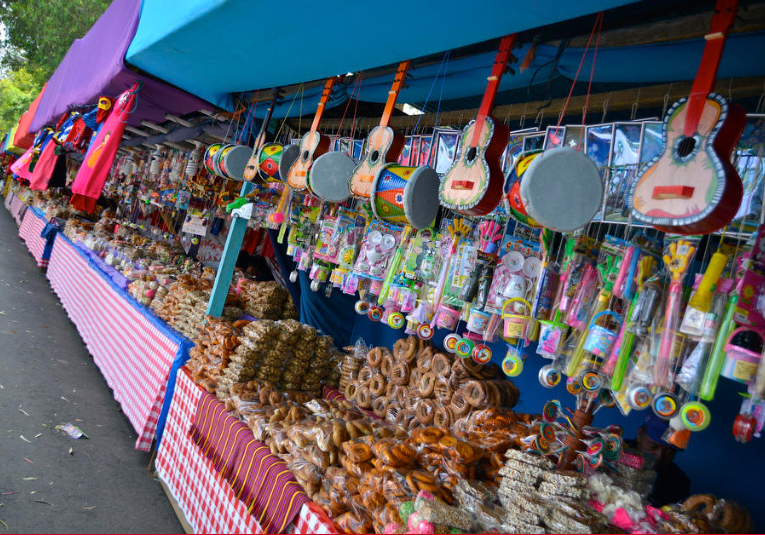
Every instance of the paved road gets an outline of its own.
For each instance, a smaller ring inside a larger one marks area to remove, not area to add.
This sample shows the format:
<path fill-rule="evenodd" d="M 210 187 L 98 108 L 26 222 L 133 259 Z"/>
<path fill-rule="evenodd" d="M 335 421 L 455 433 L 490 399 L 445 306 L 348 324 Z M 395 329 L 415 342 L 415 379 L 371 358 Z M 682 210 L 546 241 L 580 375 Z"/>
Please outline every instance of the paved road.
<path fill-rule="evenodd" d="M 88 353 L 76 330 L 18 235 L 18 228 L 7 210 L 0 205 L 0 521 L 0 532 L 93 533 L 183 533 L 182 529 L 162 489 L 149 470 L 150 455 L 133 449 L 136 435 Z M 80 427 L 91 439 L 74 440 L 54 427 L 68 421 Z"/>

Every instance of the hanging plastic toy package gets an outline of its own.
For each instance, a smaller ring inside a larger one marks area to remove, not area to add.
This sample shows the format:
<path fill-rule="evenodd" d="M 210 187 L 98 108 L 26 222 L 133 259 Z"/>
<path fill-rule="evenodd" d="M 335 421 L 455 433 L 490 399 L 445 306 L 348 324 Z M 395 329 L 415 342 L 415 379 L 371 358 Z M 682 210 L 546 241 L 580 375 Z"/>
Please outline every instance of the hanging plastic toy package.
<path fill-rule="evenodd" d="M 716 339 L 728 297 L 729 292 L 733 286 L 733 281 L 729 279 L 720 279 L 716 285 L 708 311 L 704 315 L 704 320 L 700 340 L 683 365 L 676 379 L 676 383 L 686 391 L 692 394 L 697 393 L 701 377 L 707 365 L 712 348 Z"/>
<path fill-rule="evenodd" d="M 696 243 L 686 239 L 677 239 L 666 244 L 663 259 L 671 278 L 658 357 L 655 364 L 653 384 L 666 389 L 672 386 L 674 378 L 674 369 L 677 358 L 675 348 L 680 338 L 686 336 L 679 332 L 680 315 L 682 296 L 682 283 L 696 250 Z"/>

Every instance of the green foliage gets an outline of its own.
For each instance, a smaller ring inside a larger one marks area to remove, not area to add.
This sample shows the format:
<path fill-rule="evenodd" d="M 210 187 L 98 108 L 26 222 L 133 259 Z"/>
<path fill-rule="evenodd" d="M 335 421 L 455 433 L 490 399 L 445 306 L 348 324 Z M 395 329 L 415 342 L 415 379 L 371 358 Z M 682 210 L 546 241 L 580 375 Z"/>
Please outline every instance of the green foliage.
<path fill-rule="evenodd" d="M 41 86 L 37 80 L 35 74 L 28 69 L 22 68 L 9 72 L 5 78 L 0 79 L 0 137 L 8 132 L 9 128 L 15 125 L 21 116 L 27 109 L 39 92 Z"/>
<path fill-rule="evenodd" d="M 83 37 L 109 5 L 111 0 L 0 0 L 0 22 L 4 27 L 5 33 L 0 32 L 0 107 L 0 138 L 17 122 L 62 60 L 74 40 Z"/>
<path fill-rule="evenodd" d="M 32 73 L 41 86 L 49 78 L 63 58 L 74 40 L 83 37 L 109 5 L 111 0 L 0 0 L 0 21 L 5 25 L 6 33 L 3 40 L 3 56 L 0 62 L 6 69 L 15 70 L 24 65 L 32 69 Z"/>

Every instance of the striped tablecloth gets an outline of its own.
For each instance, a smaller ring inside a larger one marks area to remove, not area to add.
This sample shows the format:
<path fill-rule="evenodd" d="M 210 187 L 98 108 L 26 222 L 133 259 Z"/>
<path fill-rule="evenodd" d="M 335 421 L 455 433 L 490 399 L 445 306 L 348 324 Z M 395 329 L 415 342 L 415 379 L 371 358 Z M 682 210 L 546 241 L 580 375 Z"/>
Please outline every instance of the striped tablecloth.
<path fill-rule="evenodd" d="M 149 451 L 156 434 L 157 424 L 165 395 L 169 374 L 174 361 L 186 357 L 189 341 L 173 331 L 152 315 L 124 291 L 119 288 L 104 274 L 90 263 L 62 233 L 55 240 L 47 272 L 47 276 L 68 315 L 73 322 L 127 417 L 138 434 L 136 449 Z"/>
<path fill-rule="evenodd" d="M 168 487 L 195 533 L 263 533 L 263 529 L 257 519 L 249 513 L 247 504 L 238 499 L 230 483 L 219 474 L 210 460 L 206 458 L 189 434 L 198 403 L 204 391 L 192 381 L 184 367 L 178 374 L 174 393 L 168 415 L 163 438 L 158 450 L 155 465 L 159 476 Z M 282 529 L 283 533 L 336 533 L 334 525 L 320 508 L 309 501 L 303 505 L 293 522 Z"/>
<path fill-rule="evenodd" d="M 37 213 L 36 208 L 30 207 L 25 212 L 19 230 L 19 235 L 25 242 L 30 252 L 35 259 L 38 266 L 43 268 L 47 267 L 49 259 L 45 258 L 45 248 L 47 243 L 47 239 L 42 237 L 41 234 L 47 223 L 43 216 Z"/>
<path fill-rule="evenodd" d="M 5 194 L 3 205 L 4 203 L 5 208 L 9 210 L 10 212 L 10 207 L 12 200 L 14 196 L 14 193 L 9 191 L 6 195 Z"/>
<path fill-rule="evenodd" d="M 10 211 L 12 215 L 16 221 L 18 225 L 21 225 L 23 216 L 27 208 L 27 204 L 18 196 L 14 195 L 14 196 L 10 203 Z"/>

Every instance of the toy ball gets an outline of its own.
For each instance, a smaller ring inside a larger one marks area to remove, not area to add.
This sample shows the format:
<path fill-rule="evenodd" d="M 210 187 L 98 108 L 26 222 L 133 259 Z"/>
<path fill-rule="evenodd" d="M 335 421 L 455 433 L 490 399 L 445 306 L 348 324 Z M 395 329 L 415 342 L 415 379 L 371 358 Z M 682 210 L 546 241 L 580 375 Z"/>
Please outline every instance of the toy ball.
<path fill-rule="evenodd" d="M 296 270 L 294 270 L 290 273 L 289 278 L 290 282 L 295 284 L 298 278 L 298 271 Z"/>
<path fill-rule="evenodd" d="M 198 245 L 199 243 L 199 238 L 197 237 L 193 237 L 195 238 L 191 238 L 191 243 L 194 245 Z"/>
<path fill-rule="evenodd" d="M 384 533 L 387 534 L 393 534 L 397 533 L 402 526 L 400 524 L 393 522 L 391 522 L 385 526 Z"/>

